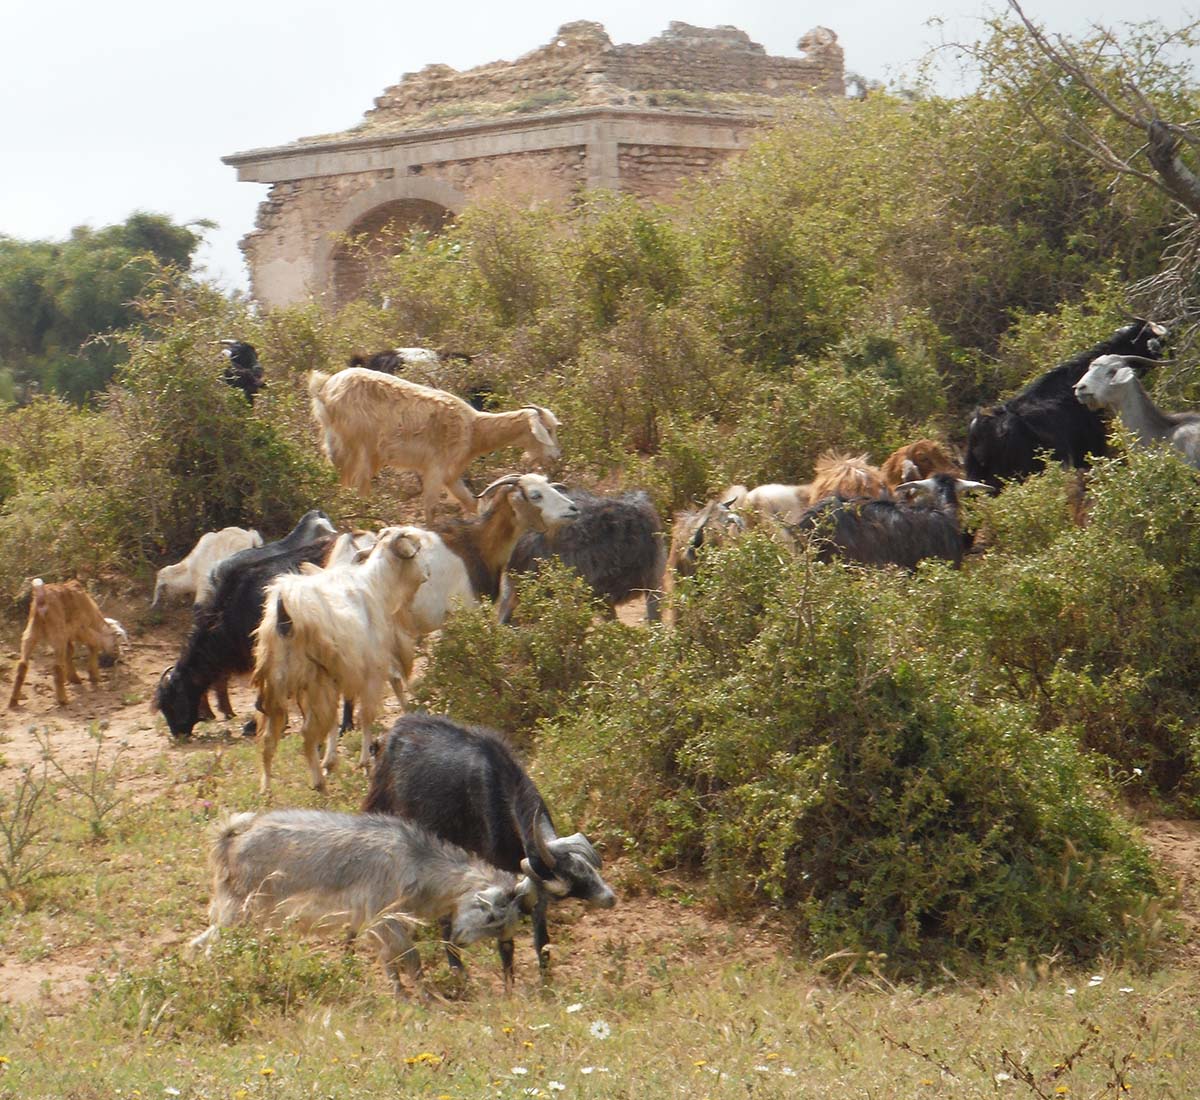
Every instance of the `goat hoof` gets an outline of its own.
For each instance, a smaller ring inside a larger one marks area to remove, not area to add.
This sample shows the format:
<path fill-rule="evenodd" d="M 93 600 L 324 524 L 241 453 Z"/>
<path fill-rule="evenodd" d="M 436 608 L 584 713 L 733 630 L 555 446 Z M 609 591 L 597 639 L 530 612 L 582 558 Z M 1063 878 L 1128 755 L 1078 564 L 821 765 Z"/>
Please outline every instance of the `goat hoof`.
<path fill-rule="evenodd" d="M 256 723 L 256 719 L 249 719 L 242 727 L 242 736 L 249 738 L 255 737 L 257 732 Z"/>

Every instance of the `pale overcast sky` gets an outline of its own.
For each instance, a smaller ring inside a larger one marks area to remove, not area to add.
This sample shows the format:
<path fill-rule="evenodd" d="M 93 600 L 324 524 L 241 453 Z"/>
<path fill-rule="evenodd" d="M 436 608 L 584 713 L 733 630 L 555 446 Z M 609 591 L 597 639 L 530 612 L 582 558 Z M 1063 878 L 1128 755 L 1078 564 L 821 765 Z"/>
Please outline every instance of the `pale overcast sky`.
<path fill-rule="evenodd" d="M 834 29 L 845 51 L 847 69 L 880 81 L 901 78 L 940 36 L 963 41 L 979 37 L 982 16 L 1002 6 L 977 0 L 851 0 L 824 4 L 753 0 L 599 0 L 563 2 L 419 4 L 377 0 L 208 0 L 202 5 L 164 3 L 160 0 L 8 0 L 0 5 L 6 49 L 0 71 L 0 136 L 6 151 L 0 185 L 0 233 L 21 238 L 62 238 L 76 225 L 116 223 L 138 208 L 167 214 L 179 221 L 208 218 L 218 222 L 199 258 L 212 278 L 227 289 L 247 285 L 237 240 L 251 228 L 266 186 L 236 182 L 235 170 L 220 163 L 221 155 L 353 126 L 385 87 L 430 63 L 444 63 L 460 69 L 520 55 L 549 41 L 561 24 L 582 18 L 603 23 L 614 42 L 644 42 L 676 19 L 702 26 L 736 25 L 774 54 L 796 57 L 796 39 L 817 24 Z M 1172 0 L 1028 0 L 1026 11 L 1053 31 L 1080 34 L 1090 23 L 1155 18 L 1177 27 L 1196 9 Z M 944 30 L 927 25 L 934 16 L 945 19 Z"/>

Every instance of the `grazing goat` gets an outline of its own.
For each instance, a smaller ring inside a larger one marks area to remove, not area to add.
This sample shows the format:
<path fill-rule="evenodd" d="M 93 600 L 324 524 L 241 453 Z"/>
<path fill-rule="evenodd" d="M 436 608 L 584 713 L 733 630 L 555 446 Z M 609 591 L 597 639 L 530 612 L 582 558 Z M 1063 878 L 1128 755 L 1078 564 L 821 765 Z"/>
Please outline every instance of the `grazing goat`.
<path fill-rule="evenodd" d="M 185 558 L 176 564 L 165 566 L 158 571 L 151 607 L 156 607 L 163 592 L 169 595 L 194 594 L 194 604 L 203 601 L 212 590 L 210 573 L 218 563 L 235 553 L 244 549 L 260 547 L 264 541 L 258 531 L 229 526 L 219 531 L 205 533 Z"/>
<path fill-rule="evenodd" d="M 303 717 L 301 729 L 304 754 L 314 789 L 325 789 L 325 775 L 336 763 L 338 701 L 342 695 L 360 701 L 363 736 L 360 766 L 370 766 L 370 726 L 380 707 L 386 686 L 395 678 L 396 616 L 430 574 L 411 527 L 385 528 L 363 564 L 335 566 L 309 575 L 284 574 L 266 586 L 263 615 L 256 636 L 252 682 L 260 695 L 258 727 L 262 770 L 261 793 L 269 792 L 271 764 L 288 719 L 288 699 L 295 699 Z M 324 759 L 318 760 L 318 743 L 326 740 Z"/>
<path fill-rule="evenodd" d="M 1135 374 L 1140 363 L 1132 356 L 1106 355 L 1094 360 L 1087 372 L 1074 388 L 1077 399 L 1091 410 L 1106 408 L 1115 410 L 1126 428 L 1134 434 L 1142 447 L 1161 441 L 1167 443 L 1179 451 L 1191 466 L 1200 468 L 1200 412 L 1164 412 L 1157 408 Z"/>
<path fill-rule="evenodd" d="M 882 465 L 880 471 L 885 484 L 890 491 L 902 483 L 927 478 L 936 473 L 948 473 L 957 477 L 962 475 L 962 469 L 936 440 L 922 439 L 897 449 Z"/>
<path fill-rule="evenodd" d="M 1054 460 L 1075 468 L 1087 466 L 1089 456 L 1105 455 L 1107 447 L 1105 427 L 1100 414 L 1077 403 L 1073 390 L 1094 359 L 1109 354 L 1137 356 L 1142 369 L 1160 356 L 1168 333 L 1164 327 L 1138 319 L 1116 331 L 1111 337 L 1049 370 L 1005 402 L 977 410 L 968 428 L 965 464 L 967 478 L 999 488 L 1002 480 L 1022 479 L 1043 468 L 1044 463 L 1038 452 L 1047 451 Z"/>
<path fill-rule="evenodd" d="M 85 645 L 89 648 L 88 671 L 91 684 L 99 684 L 99 654 L 115 658 L 129 638 L 117 620 L 105 618 L 79 581 L 75 580 L 47 585 L 41 578 L 33 579 L 29 615 L 21 640 L 20 656 L 8 705 L 10 709 L 18 707 L 31 656 L 36 647 L 43 644 L 53 651 L 52 668 L 56 700 L 60 706 L 68 705 L 65 683 L 81 684 L 73 659 L 74 645 Z"/>
<path fill-rule="evenodd" d="M 575 897 L 595 907 L 610 908 L 616 904 L 615 894 L 600 876 L 601 859 L 583 833 L 559 838 L 542 797 L 502 736 L 491 729 L 463 725 L 445 717 L 411 714 L 398 719 L 382 745 L 363 808 L 367 813 L 392 814 L 420 823 L 434 833 L 503 869 L 528 875 L 538 888 L 533 920 L 534 944 L 543 976 L 548 968 L 546 911 L 547 900 Z M 500 942 L 500 950 L 506 981 L 511 979 L 513 964 L 511 943 Z"/>
<path fill-rule="evenodd" d="M 794 522 L 808 505 L 810 484 L 793 485 L 768 483 L 756 487 L 742 494 L 733 507 L 749 519 L 756 517 L 760 519 L 785 523 Z"/>
<path fill-rule="evenodd" d="M 253 671 L 252 634 L 262 618 L 265 586 L 278 574 L 297 571 L 303 562 L 324 563 L 334 543 L 334 528 L 324 513 L 315 510 L 306 514 L 288 536 L 274 543 L 239 552 L 214 569 L 212 595 L 195 608 L 193 625 L 176 663 L 164 671 L 155 692 L 154 707 L 162 713 L 173 737 L 189 737 L 197 721 L 204 717 L 205 693 L 215 687 L 219 705 L 226 718 L 234 717 L 228 694 L 229 676 Z"/>
<path fill-rule="evenodd" d="M 579 517 L 555 532 L 529 532 L 518 541 L 505 574 L 499 610 L 500 622 L 509 622 L 515 603 L 515 588 L 511 582 L 512 574 L 530 572 L 541 560 L 554 555 L 577 572 L 612 610 L 633 598 L 645 595 L 647 621 L 659 621 L 658 607 L 666 556 L 661 520 L 646 493 L 639 491 L 606 497 L 578 489 L 568 489 L 565 494 L 579 510 Z"/>
<path fill-rule="evenodd" d="M 259 363 L 255 347 L 242 341 L 227 339 L 221 342 L 227 363 L 222 374 L 222 380 L 228 385 L 242 390 L 248 402 L 252 404 L 257 393 L 266 386 L 263 369 Z"/>
<path fill-rule="evenodd" d="M 412 926 L 418 921 L 448 920 L 448 940 L 455 950 L 489 936 L 511 948 L 512 938 L 531 887 L 527 879 L 518 880 L 409 821 L 376 815 L 355 815 L 315 810 L 288 809 L 233 815 L 219 825 L 210 854 L 213 883 L 209 928 L 191 941 L 191 948 L 210 950 L 222 927 L 251 922 L 268 924 L 293 919 L 308 927 L 346 927 L 352 935 L 364 931 L 377 942 L 379 958 L 397 996 L 402 992 L 397 964 L 401 962 L 414 982 L 420 973 L 420 960 L 412 939 Z"/>
<path fill-rule="evenodd" d="M 697 571 L 700 548 L 719 546 L 746 529 L 745 520 L 733 509 L 745 493 L 742 486 L 734 486 L 719 498 L 712 500 L 700 511 L 679 511 L 673 515 L 671 547 L 668 557 L 666 586 L 672 588 L 672 578 L 692 576 Z"/>
<path fill-rule="evenodd" d="M 557 439 L 558 419 L 548 410 L 534 405 L 504 413 L 480 413 L 455 395 L 361 368 L 349 368 L 331 376 L 315 371 L 308 375 L 313 414 L 323 432 L 323 450 L 340 474 L 342 483 L 366 494 L 373 476 L 385 466 L 414 471 L 421 477 L 425 521 L 430 522 L 443 489 L 447 489 L 469 515 L 476 512 L 475 500 L 461 478 L 470 462 L 478 456 L 512 444 L 523 447 L 529 461 L 550 463 L 561 456 Z"/>
<path fill-rule="evenodd" d="M 828 498 L 809 508 L 790 531 L 795 536 L 807 536 L 816 548 L 818 560 L 828 561 L 834 558 L 876 566 L 896 565 L 912 571 L 922 559 L 935 558 L 947 560 L 956 568 L 961 564 L 964 548 L 958 513 L 958 493 L 987 488 L 986 484 L 956 479 L 952 475 L 941 473 L 927 479 L 897 486 L 898 497 L 907 491 L 929 493 L 932 499 L 930 505 L 915 505 L 902 500 Z"/>
<path fill-rule="evenodd" d="M 455 360 L 470 365 L 476 357 L 459 351 L 439 352 L 429 348 L 408 347 L 390 349 L 368 357 L 358 353 L 351 357 L 348 366 L 361 367 L 392 375 L 403 373 L 408 380 L 444 390 L 448 382 L 447 373 L 443 368 L 445 360 Z M 477 377 L 465 389 L 458 387 L 463 398 L 476 410 L 484 411 L 495 390 L 494 381 Z"/>

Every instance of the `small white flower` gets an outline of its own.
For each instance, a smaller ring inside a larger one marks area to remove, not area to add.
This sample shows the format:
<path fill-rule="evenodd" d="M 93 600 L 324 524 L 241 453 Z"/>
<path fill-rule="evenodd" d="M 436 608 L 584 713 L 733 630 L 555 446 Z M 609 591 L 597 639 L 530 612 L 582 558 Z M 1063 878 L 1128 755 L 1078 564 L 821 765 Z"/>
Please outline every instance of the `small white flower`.
<path fill-rule="evenodd" d="M 527 1075 L 529 1071 L 526 1067 L 518 1066 L 511 1067 L 511 1074 L 519 1076 Z"/>
<path fill-rule="evenodd" d="M 583 1005 L 580 1003 L 574 1003 L 566 1007 L 566 1013 L 571 1014 L 581 1011 Z"/>
<path fill-rule="evenodd" d="M 181 1092 L 179 1089 L 173 1086 L 167 1086 L 164 1090 L 167 1096 L 180 1096 Z"/>
<path fill-rule="evenodd" d="M 1132 769 L 1134 776 L 1141 777 L 1143 774 L 1143 770 L 1139 767 L 1135 767 Z"/>
<path fill-rule="evenodd" d="M 336 1038 L 341 1042 L 345 1042 L 346 1038 L 342 1030 L 336 1029 L 334 1033 Z"/>
<path fill-rule="evenodd" d="M 771 1072 L 771 1067 L 764 1064 L 754 1065 L 754 1069 L 756 1072 L 766 1074 Z"/>
<path fill-rule="evenodd" d="M 536 1025 L 529 1025 L 529 1030 L 534 1031 L 538 1031 L 548 1029 L 551 1025 L 547 1023 Z"/>
<path fill-rule="evenodd" d="M 1118 992 L 1125 994 L 1134 992 L 1134 987 L 1120 987 Z"/>
<path fill-rule="evenodd" d="M 1066 988 L 1066 995 L 1071 996 L 1076 995 L 1076 989 L 1072 987 Z"/>
<path fill-rule="evenodd" d="M 1103 976 L 1099 975 L 1092 975 L 1088 983 L 1089 987 L 1094 987 L 1099 985 L 1104 981 Z"/>
<path fill-rule="evenodd" d="M 595 1071 L 595 1067 L 591 1066 L 586 1066 L 581 1068 L 580 1072 L 584 1075 L 591 1075 Z"/>
<path fill-rule="evenodd" d="M 994 1075 L 995 1082 L 1002 1083 L 1011 1079 L 1011 1075 L 1005 1072 L 999 1072 Z"/>
<path fill-rule="evenodd" d="M 595 1039 L 605 1040 L 611 1036 L 611 1027 L 605 1020 L 597 1020 L 592 1023 L 590 1027 L 590 1033 Z"/>
<path fill-rule="evenodd" d="M 789 1078 L 798 1076 L 797 1072 L 790 1066 L 783 1066 L 780 1071 L 782 1075 Z"/>
<path fill-rule="evenodd" d="M 552 1091 L 565 1091 L 567 1086 L 563 1083 L 556 1080 L 551 1080 L 547 1082 L 548 1088 Z"/>

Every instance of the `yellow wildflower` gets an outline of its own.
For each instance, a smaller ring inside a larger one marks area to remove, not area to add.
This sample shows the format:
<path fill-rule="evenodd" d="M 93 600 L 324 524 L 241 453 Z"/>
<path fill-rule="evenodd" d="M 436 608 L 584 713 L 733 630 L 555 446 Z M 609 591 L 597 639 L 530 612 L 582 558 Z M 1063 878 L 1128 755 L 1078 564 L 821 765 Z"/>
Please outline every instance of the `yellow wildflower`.
<path fill-rule="evenodd" d="M 260 1069 L 260 1075 L 264 1077 L 268 1077 L 273 1076 L 275 1072 L 273 1068 L 268 1066 L 265 1066 Z"/>

